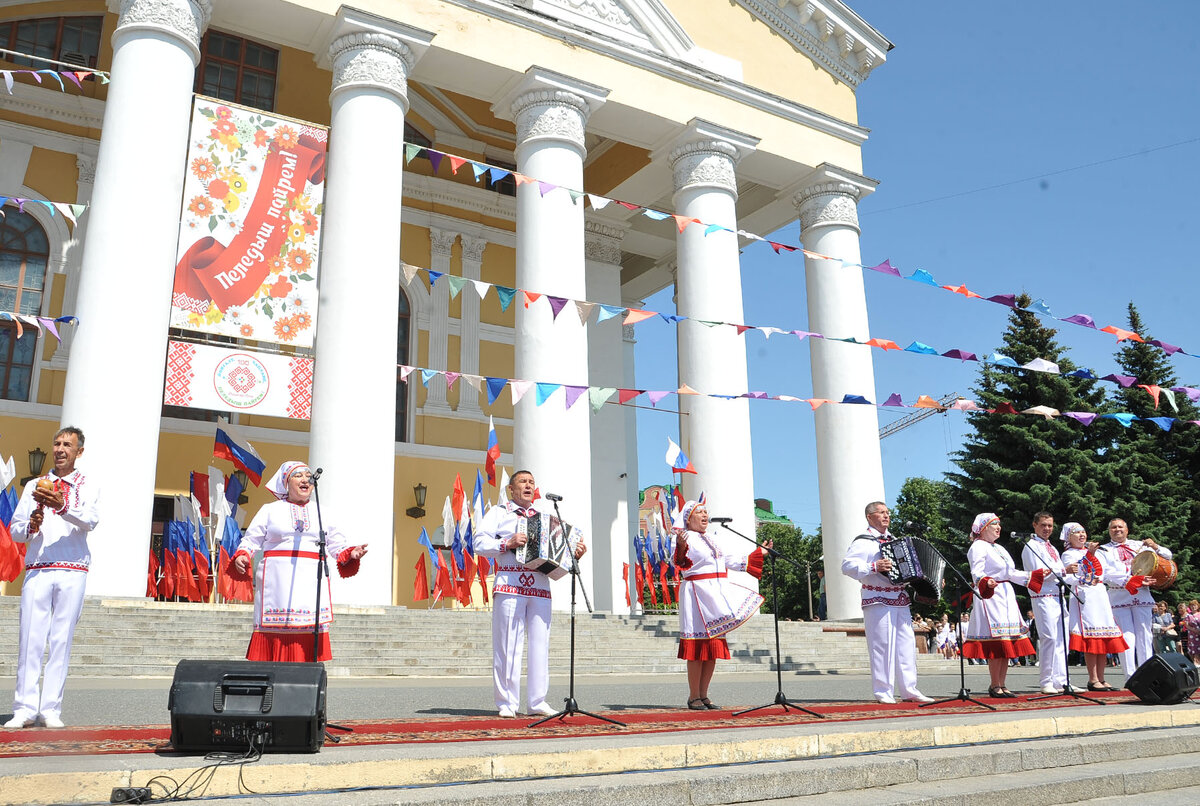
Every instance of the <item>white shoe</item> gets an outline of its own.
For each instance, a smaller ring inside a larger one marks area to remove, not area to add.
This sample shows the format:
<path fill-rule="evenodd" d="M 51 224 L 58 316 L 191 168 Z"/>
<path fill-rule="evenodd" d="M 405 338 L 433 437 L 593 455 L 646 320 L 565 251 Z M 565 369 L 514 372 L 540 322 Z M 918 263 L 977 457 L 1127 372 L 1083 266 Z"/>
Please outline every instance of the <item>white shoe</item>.
<path fill-rule="evenodd" d="M 547 716 L 551 716 L 559 713 L 556 709 L 547 703 L 544 702 L 537 706 L 531 706 L 529 710 L 531 715 Z"/>
<path fill-rule="evenodd" d="M 43 724 L 46 728 L 57 729 L 65 728 L 66 727 L 60 716 L 51 714 L 42 714 L 41 719 Z"/>
<path fill-rule="evenodd" d="M 892 696 L 888 695 L 876 695 L 875 700 L 882 704 L 895 704 L 896 700 Z"/>
<path fill-rule="evenodd" d="M 908 697 L 904 698 L 905 702 L 929 703 L 934 702 L 934 699 L 916 691 L 914 694 Z"/>
<path fill-rule="evenodd" d="M 516 713 L 514 709 L 506 706 L 500 708 L 498 712 L 499 717 L 504 718 L 516 718 Z"/>
<path fill-rule="evenodd" d="M 1057 687 L 1052 684 L 1047 684 L 1041 688 L 1041 693 L 1049 695 L 1060 694 L 1064 691 L 1061 688 Z"/>
<path fill-rule="evenodd" d="M 18 729 L 33 726 L 35 723 L 35 718 L 15 715 L 2 726 L 9 729 Z"/>

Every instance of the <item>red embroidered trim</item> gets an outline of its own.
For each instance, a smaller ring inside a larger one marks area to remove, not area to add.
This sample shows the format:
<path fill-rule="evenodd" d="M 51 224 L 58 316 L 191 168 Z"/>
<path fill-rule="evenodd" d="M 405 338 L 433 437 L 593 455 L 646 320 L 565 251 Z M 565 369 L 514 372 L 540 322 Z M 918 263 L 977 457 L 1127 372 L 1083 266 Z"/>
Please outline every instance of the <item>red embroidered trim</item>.
<path fill-rule="evenodd" d="M 26 566 L 26 571 L 54 569 L 65 570 L 81 571 L 86 573 L 89 569 L 88 565 L 82 563 L 60 562 L 49 562 L 45 563 L 37 563 Z"/>

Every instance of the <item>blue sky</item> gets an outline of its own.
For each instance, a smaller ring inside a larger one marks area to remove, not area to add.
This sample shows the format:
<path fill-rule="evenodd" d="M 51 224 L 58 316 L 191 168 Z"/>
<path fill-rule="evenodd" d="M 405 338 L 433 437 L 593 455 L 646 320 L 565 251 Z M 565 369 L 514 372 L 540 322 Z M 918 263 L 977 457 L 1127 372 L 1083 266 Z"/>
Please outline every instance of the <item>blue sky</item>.
<path fill-rule="evenodd" d="M 1200 354 L 1194 238 L 1200 213 L 1195 184 L 1200 176 L 1200 3 L 1184 0 L 1129 5 L 1111 0 L 1061 0 L 1029 6 L 945 1 L 849 0 L 852 7 L 896 46 L 858 91 L 860 123 L 872 131 L 864 149 L 864 174 L 881 181 L 879 189 L 859 205 L 863 261 L 870 266 L 887 258 L 906 275 L 921 267 L 944 285 L 964 284 L 983 295 L 1025 291 L 1047 303 L 1057 317 L 1087 312 L 1101 325 L 1125 326 L 1125 306 L 1133 300 L 1152 335 Z M 872 336 L 986 354 L 998 349 L 1009 309 L 867 271 L 866 287 Z M 810 533 L 819 523 L 812 414 L 806 404 L 751 400 L 756 492 Z M 807 329 L 803 261 L 755 243 L 741 256 L 746 323 Z M 908 476 L 940 477 L 965 435 L 965 418 L 954 412 L 936 415 L 882 442 L 886 495 L 890 502 Z M 936 357 L 874 350 L 876 400 L 898 391 L 908 403 L 919 395 L 970 394 L 979 366 Z M 751 389 L 810 397 L 809 347 L 790 338 L 746 334 Z M 673 327 L 656 320 L 637 326 L 637 387 L 670 389 L 677 380 Z M 679 435 L 676 415 L 643 410 L 638 412 L 640 485 L 665 482 L 666 437 Z M 1104 374 L 1116 371 L 1114 337 L 1060 322 L 1059 339 L 1074 361 Z M 1181 383 L 1200 386 L 1200 358 L 1175 357 Z M 649 310 L 672 310 L 670 290 L 647 300 Z M 787 243 L 799 243 L 799 224 L 794 222 L 774 236 Z M 880 411 L 881 425 L 912 411 Z"/>

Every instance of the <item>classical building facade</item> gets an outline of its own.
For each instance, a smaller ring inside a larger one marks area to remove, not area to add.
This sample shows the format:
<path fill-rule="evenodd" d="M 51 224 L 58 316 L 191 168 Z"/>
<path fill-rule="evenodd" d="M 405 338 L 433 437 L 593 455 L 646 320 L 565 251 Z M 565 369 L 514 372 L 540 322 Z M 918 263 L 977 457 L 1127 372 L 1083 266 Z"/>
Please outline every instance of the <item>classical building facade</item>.
<path fill-rule="evenodd" d="M 627 613 L 622 572 L 638 520 L 637 437 L 630 408 L 538 403 L 534 394 L 490 400 L 478 383 L 398 380 L 397 365 L 582 387 L 634 387 L 633 328 L 547 312 L 544 302 L 506 304 L 430 281 L 429 271 L 559 298 L 633 308 L 668 285 L 677 292 L 679 381 L 704 394 L 681 397 L 680 441 L 704 476 L 685 480 L 685 494 L 706 488 L 714 508 L 748 524 L 755 515 L 744 335 L 695 321 L 743 322 L 738 230 L 765 235 L 799 218 L 806 248 L 854 263 L 859 260 L 856 203 L 875 186 L 862 170 L 856 89 L 886 57 L 888 41 L 840 0 L 361 0 L 353 7 L 330 0 L 37 0 L 0 3 L 2 67 L 19 71 L 27 54 L 107 71 L 112 82 L 36 83 L 17 73 L 11 96 L 0 95 L 0 195 L 90 205 L 75 226 L 41 205 L 5 206 L 5 233 L 21 228 L 21 249 L 6 247 L 21 311 L 80 318 L 62 342 L 7 327 L 6 399 L 0 403 L 3 452 L 23 458 L 64 422 L 87 432 L 86 467 L 104 486 L 103 520 L 94 533 L 90 595 L 142 596 L 157 499 L 187 490 L 187 472 L 210 464 L 213 424 L 208 414 L 163 408 L 170 305 L 194 92 L 329 128 L 311 419 L 298 421 L 242 413 L 236 418 L 271 468 L 286 457 L 322 467 L 321 505 L 373 552 L 357 578 L 334 595 L 345 604 L 410 604 L 418 532 L 441 524 L 440 501 L 457 473 L 473 481 L 494 418 L 506 466 L 533 469 L 543 490 L 563 495 L 564 517 L 587 530 L 593 550 L 583 572 L 597 609 Z M 817 411 L 822 520 L 830 557 L 860 528 L 862 504 L 883 494 L 874 408 L 826 406 Z M 827 261 L 809 260 L 809 329 L 868 337 L 861 272 Z M 869 347 L 817 341 L 813 396 L 835 399 L 873 389 Z M 514 172 L 505 180 L 406 156 L 406 143 Z M 831 615 L 854 615 L 858 598 L 836 573 L 828 578 Z M 406 515 L 418 483 L 434 493 L 425 518 Z M 643 207 L 702 222 L 683 226 L 643 215 Z M 632 203 L 598 205 L 587 196 Z M 250 511 L 267 499 L 254 489 Z"/>

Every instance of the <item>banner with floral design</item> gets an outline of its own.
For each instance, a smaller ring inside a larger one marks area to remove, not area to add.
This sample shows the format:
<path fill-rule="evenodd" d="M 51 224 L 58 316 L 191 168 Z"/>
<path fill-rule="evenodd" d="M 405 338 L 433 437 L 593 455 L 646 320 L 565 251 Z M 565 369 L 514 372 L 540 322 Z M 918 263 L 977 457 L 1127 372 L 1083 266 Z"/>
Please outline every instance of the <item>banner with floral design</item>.
<path fill-rule="evenodd" d="M 197 96 L 194 102 L 171 313 L 172 327 L 211 334 L 307 347 L 313 343 L 317 310 L 317 257 L 319 253 L 328 131 L 324 128 Z"/>

